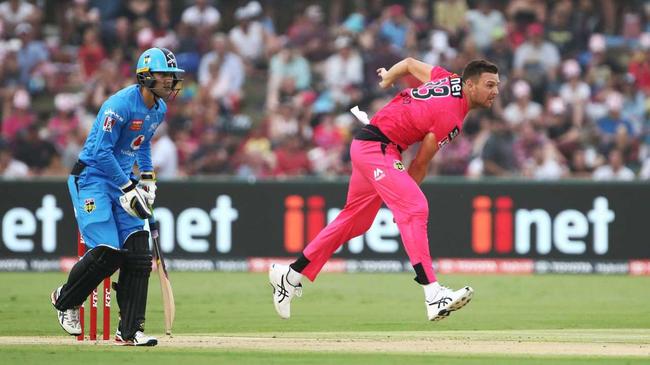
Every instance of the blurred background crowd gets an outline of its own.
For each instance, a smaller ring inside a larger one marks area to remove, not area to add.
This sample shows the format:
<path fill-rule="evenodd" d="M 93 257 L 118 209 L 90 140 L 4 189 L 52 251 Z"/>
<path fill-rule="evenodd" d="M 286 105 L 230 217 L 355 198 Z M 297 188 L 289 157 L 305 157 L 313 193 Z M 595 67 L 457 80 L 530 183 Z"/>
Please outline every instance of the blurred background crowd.
<path fill-rule="evenodd" d="M 167 124 L 160 127 L 153 142 L 153 157 L 159 179 L 211 175 L 256 179 L 302 176 L 336 177 L 349 174 L 349 141 L 361 125 L 348 111 L 355 104 L 372 115 L 402 88 L 417 86 L 417 80 L 405 78 L 391 90 L 380 90 L 375 70 L 410 56 L 459 73 L 467 61 L 484 57 L 500 66 L 501 95 L 493 110 L 469 113 L 461 137 L 445 147 L 430 166 L 432 175 L 521 177 L 531 179 L 584 178 L 598 180 L 650 179 L 650 1 L 580 0 L 418 0 L 402 1 L 380 0 L 240 0 L 59 0 L 7 0 L 0 2 L 0 95 L 1 101 L 0 177 L 67 176 L 103 101 L 122 87 L 135 83 L 135 64 L 141 51 L 153 46 L 169 48 L 176 54 L 179 66 L 185 69 L 183 92 L 168 105 Z M 414 156 L 417 145 L 404 152 L 405 164 Z"/>

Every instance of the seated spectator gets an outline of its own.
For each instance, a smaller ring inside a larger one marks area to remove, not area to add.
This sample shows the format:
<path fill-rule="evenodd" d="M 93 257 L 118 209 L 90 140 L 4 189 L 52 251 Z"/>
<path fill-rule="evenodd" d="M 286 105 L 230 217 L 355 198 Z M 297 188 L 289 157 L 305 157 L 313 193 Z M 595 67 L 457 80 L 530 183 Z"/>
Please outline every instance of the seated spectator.
<path fill-rule="evenodd" d="M 614 92 L 607 95 L 606 103 L 608 110 L 608 115 L 597 120 L 596 124 L 598 129 L 600 140 L 600 147 L 602 151 L 608 151 L 615 142 L 617 134 L 623 133 L 631 137 L 635 136 L 635 132 L 631 123 L 627 120 L 622 118 L 621 114 L 623 103 L 623 98 L 621 94 Z"/>
<path fill-rule="evenodd" d="M 409 50 L 413 50 L 416 45 L 416 31 L 415 26 L 405 13 L 403 5 L 397 4 L 387 7 L 385 10 L 380 23 L 380 35 L 387 37 L 394 48 L 405 54 Z"/>
<path fill-rule="evenodd" d="M 23 86 L 28 87 L 35 88 L 37 85 L 30 85 L 31 77 L 32 73 L 38 65 L 49 60 L 49 53 L 44 42 L 35 38 L 33 27 L 28 23 L 20 23 L 16 28 L 16 33 L 20 38 L 22 45 L 21 49 L 17 52 L 18 63 L 20 67 L 20 80 Z"/>
<path fill-rule="evenodd" d="M 329 56 L 331 52 L 329 44 L 329 33 L 327 28 L 323 21 L 324 16 L 321 6 L 317 4 L 312 4 L 306 8 L 303 15 L 299 15 L 289 27 L 286 34 L 289 42 L 294 44 L 299 47 L 303 56 L 311 62 L 317 63 L 322 61 Z"/>
<path fill-rule="evenodd" d="M 360 87 L 363 81 L 363 60 L 352 44 L 351 38 L 343 36 L 336 39 L 335 46 L 337 52 L 328 58 L 325 63 L 323 70 L 323 78 L 325 82 L 325 86 L 329 92 L 334 102 L 344 107 L 360 99 Z"/>
<path fill-rule="evenodd" d="M 39 129 L 36 125 L 32 124 L 27 129 L 23 135 L 22 132 L 15 143 L 14 152 L 14 157 L 28 165 L 31 171 L 38 175 L 42 174 L 47 169 L 58 154 L 53 144 L 39 136 Z"/>
<path fill-rule="evenodd" d="M 0 3 L 0 19 L 4 24 L 9 34 L 16 34 L 15 29 L 16 26 L 21 23 L 36 23 L 41 19 L 42 13 L 40 9 L 26 0 L 8 0 Z"/>
<path fill-rule="evenodd" d="M 25 130 L 32 125 L 36 120 L 36 116 L 30 111 L 31 101 L 30 95 L 23 89 L 17 89 L 11 98 L 5 98 L 3 113 L 4 118 L 2 121 L 2 138 L 8 143 L 13 144 L 19 132 Z"/>
<path fill-rule="evenodd" d="M 622 151 L 613 148 L 609 153 L 608 158 L 608 163 L 597 168 L 593 173 L 593 179 L 597 181 L 629 181 L 634 180 L 635 176 L 634 172 L 626 166 L 624 164 Z"/>
<path fill-rule="evenodd" d="M 542 24 L 538 23 L 532 23 L 527 28 L 527 40 L 515 50 L 513 62 L 513 67 L 514 77 L 526 79 L 529 82 L 533 91 L 532 96 L 534 100 L 539 101 L 543 100 L 544 89 L 548 83 L 553 82 L 557 79 L 557 73 L 560 62 L 560 55 L 556 46 L 550 42 L 546 41 L 544 37 L 544 29 Z"/>
<path fill-rule="evenodd" d="M 490 125 L 490 134 L 484 146 L 481 154 L 482 164 L 482 171 L 484 176 L 498 176 L 505 177 L 517 174 L 518 164 L 514 151 L 513 136 L 511 131 L 507 124 L 502 120 L 498 118 L 492 118 Z"/>
<path fill-rule="evenodd" d="M 524 123 L 520 128 L 517 136 L 515 139 L 513 146 L 515 157 L 519 166 L 523 166 L 528 161 L 533 158 L 533 154 L 536 148 L 545 146 L 547 142 L 545 135 L 541 132 L 541 128 L 535 126 L 531 123 Z"/>
<path fill-rule="evenodd" d="M 81 73 L 87 80 L 94 76 L 102 61 L 107 57 L 104 49 L 99 40 L 97 30 L 93 28 L 88 28 L 84 33 L 83 43 L 79 49 L 79 57 L 81 69 Z"/>
<path fill-rule="evenodd" d="M 160 180 L 172 179 L 178 177 L 178 151 L 176 146 L 167 132 L 168 128 L 166 124 L 162 124 L 157 129 L 152 139 L 151 155 L 152 161 L 157 178 Z"/>
<path fill-rule="evenodd" d="M 573 178 L 587 179 L 591 179 L 593 174 L 593 169 L 588 162 L 586 156 L 586 151 L 581 147 L 573 151 L 569 165 L 570 175 Z"/>
<path fill-rule="evenodd" d="M 213 6 L 208 4 L 208 0 L 195 0 L 194 4 L 184 10 L 181 16 L 181 21 L 198 29 L 202 33 L 210 33 L 216 29 L 219 24 L 221 16 L 220 12 Z"/>
<path fill-rule="evenodd" d="M 248 5 L 243 7 L 238 8 L 235 13 L 235 19 L 239 22 L 230 31 L 228 35 L 230 40 L 236 52 L 244 59 L 247 64 L 252 65 L 258 68 L 264 67 L 266 63 L 266 45 L 271 43 L 271 36 L 260 22 L 254 19 L 261 14 L 262 8 Z"/>
<path fill-rule="evenodd" d="M 276 163 L 273 173 L 274 176 L 279 177 L 302 176 L 311 174 L 311 165 L 304 147 L 304 144 L 300 136 L 287 136 L 281 143 L 278 148 L 274 150 Z"/>
<path fill-rule="evenodd" d="M 0 140 L 0 177 L 7 179 L 26 178 L 30 176 L 29 167 L 25 163 L 14 158 L 8 144 Z"/>
<path fill-rule="evenodd" d="M 243 94 L 243 84 L 245 80 L 245 72 L 243 63 L 240 57 L 236 54 L 230 51 L 227 37 L 223 33 L 219 33 L 213 36 L 212 43 L 212 51 L 204 55 L 200 61 L 198 80 L 201 87 L 212 99 L 216 100 L 230 111 L 236 111 Z"/>
<path fill-rule="evenodd" d="M 309 62 L 301 55 L 300 50 L 293 43 L 289 42 L 283 49 L 271 58 L 268 79 L 267 99 L 266 102 L 268 110 L 274 110 L 281 101 L 281 90 L 283 85 L 286 87 L 288 83 L 294 91 L 290 93 L 294 95 L 300 91 L 307 90 L 311 84 L 311 74 Z"/>
<path fill-rule="evenodd" d="M 47 128 L 49 135 L 49 140 L 53 142 L 58 151 L 64 151 L 69 141 L 69 139 L 72 135 L 73 131 L 78 130 L 80 127 L 79 119 L 75 111 L 78 103 L 77 97 L 72 94 L 62 93 L 55 96 L 54 102 L 57 113 L 48 121 Z"/>
<path fill-rule="evenodd" d="M 567 170 L 560 161 L 560 159 L 557 155 L 557 153 L 552 144 L 547 142 L 541 145 L 536 145 L 533 149 L 532 155 L 523 165 L 523 177 L 529 177 L 535 180 L 557 180 L 567 175 Z"/>
<path fill-rule="evenodd" d="M 503 112 L 503 117 L 510 127 L 516 130 L 522 125 L 526 123 L 530 123 L 536 125 L 540 123 L 543 110 L 540 104 L 531 100 L 531 89 L 528 83 L 523 80 L 517 80 L 512 87 L 512 93 L 514 97 L 514 100 L 506 106 Z"/>
<path fill-rule="evenodd" d="M 470 34 L 476 43 L 477 47 L 483 52 L 487 51 L 490 47 L 493 39 L 492 36 L 492 30 L 499 28 L 505 28 L 506 24 L 504 16 L 499 10 L 494 8 L 490 0 L 480 0 L 475 9 L 469 10 L 466 14 L 466 20 L 469 27 Z"/>

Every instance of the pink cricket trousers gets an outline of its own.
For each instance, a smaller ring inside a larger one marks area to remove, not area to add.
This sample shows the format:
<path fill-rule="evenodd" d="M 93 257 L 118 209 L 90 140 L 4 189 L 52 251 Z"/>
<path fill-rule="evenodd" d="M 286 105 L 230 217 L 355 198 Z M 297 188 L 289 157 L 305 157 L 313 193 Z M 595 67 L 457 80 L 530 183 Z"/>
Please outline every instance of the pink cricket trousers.
<path fill-rule="evenodd" d="M 399 229 L 404 246 L 412 265 L 421 264 L 429 284 L 435 282 L 436 278 L 432 266 L 427 234 L 428 204 L 425 195 L 403 166 L 400 153 L 395 144 L 387 144 L 383 153 L 381 142 L 354 139 L 351 145 L 352 174 L 350 180 L 346 204 L 340 214 L 315 237 L 303 251 L 304 255 L 310 262 L 301 273 L 313 281 L 332 254 L 345 242 L 366 232 L 370 227 L 383 201 L 392 212 Z"/>

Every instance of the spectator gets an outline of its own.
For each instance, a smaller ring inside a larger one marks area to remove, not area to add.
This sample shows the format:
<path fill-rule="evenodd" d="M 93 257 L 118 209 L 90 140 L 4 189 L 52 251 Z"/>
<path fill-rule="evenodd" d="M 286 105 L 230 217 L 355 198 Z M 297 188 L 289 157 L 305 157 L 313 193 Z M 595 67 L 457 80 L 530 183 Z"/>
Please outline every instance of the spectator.
<path fill-rule="evenodd" d="M 254 19 L 261 14 L 261 7 L 251 6 L 252 2 L 246 6 L 238 8 L 235 13 L 235 17 L 238 22 L 238 24 L 230 30 L 229 35 L 230 42 L 234 45 L 236 51 L 247 63 L 256 67 L 261 68 L 265 66 L 266 47 L 271 41 L 271 37 L 260 22 Z"/>
<path fill-rule="evenodd" d="M 323 77 L 326 87 L 334 101 L 342 106 L 346 106 L 360 99 L 360 87 L 363 81 L 363 62 L 361 57 L 353 47 L 351 39 L 341 35 L 335 42 L 336 53 L 331 56 L 326 60 L 323 71 Z"/>
<path fill-rule="evenodd" d="M 557 180 L 563 177 L 568 173 L 564 166 L 558 161 L 558 157 L 551 143 L 546 143 L 534 147 L 531 158 L 525 163 L 523 170 L 523 176 L 531 178 L 535 180 Z"/>
<path fill-rule="evenodd" d="M 403 5 L 396 4 L 388 7 L 383 14 L 381 23 L 380 24 L 380 34 L 388 38 L 392 46 L 404 54 L 414 49 L 416 45 L 416 38 L 415 27 L 412 21 L 407 17 Z"/>
<path fill-rule="evenodd" d="M 269 110 L 274 110 L 280 101 L 280 93 L 281 85 L 289 83 L 295 92 L 305 90 L 309 88 L 311 84 L 311 74 L 309 62 L 301 55 L 300 50 L 293 43 L 289 42 L 282 50 L 272 57 L 270 63 L 269 76 L 266 105 Z"/>
<path fill-rule="evenodd" d="M 99 40 L 97 30 L 93 28 L 89 28 L 85 30 L 83 37 L 83 43 L 79 49 L 79 57 L 81 69 L 81 72 L 85 79 L 89 79 L 93 77 L 104 59 L 107 57 L 104 48 Z"/>
<path fill-rule="evenodd" d="M 212 51 L 204 55 L 199 65 L 199 84 L 211 98 L 217 101 L 229 110 L 236 110 L 242 97 L 242 89 L 245 77 L 245 72 L 242 60 L 238 55 L 230 51 L 227 37 L 222 33 L 216 33 L 212 39 Z"/>
<path fill-rule="evenodd" d="M 493 118 L 490 123 L 490 134 L 484 146 L 481 154 L 484 176 L 499 176 L 503 177 L 515 175 L 517 173 L 518 165 L 514 153 L 514 148 L 512 132 L 504 121 L 498 118 Z"/>
<path fill-rule="evenodd" d="M 503 29 L 506 25 L 504 15 L 498 10 L 493 8 L 491 0 L 480 0 L 477 5 L 476 9 L 469 10 L 466 14 L 466 19 L 469 26 L 470 33 L 476 43 L 477 47 L 483 52 L 487 51 L 490 47 L 493 40 L 492 34 L 494 29 Z"/>
<path fill-rule="evenodd" d="M 6 0 L 0 4 L 0 19 L 3 21 L 4 25 L 8 30 L 10 34 L 12 33 L 17 34 L 14 28 L 21 23 L 36 23 L 41 19 L 41 10 L 26 0 Z"/>
<path fill-rule="evenodd" d="M 526 41 L 517 48 L 514 54 L 513 64 L 515 77 L 526 79 L 531 85 L 533 92 L 533 99 L 539 101 L 543 99 L 543 95 L 547 82 L 554 82 L 557 78 L 557 73 L 560 62 L 560 56 L 557 47 L 544 39 L 544 28 L 542 24 L 538 23 L 532 23 L 527 28 L 527 36 Z"/>
<path fill-rule="evenodd" d="M 57 113 L 48 121 L 47 128 L 49 135 L 49 140 L 54 144 L 58 151 L 64 151 L 69 142 L 69 139 L 74 131 L 80 129 L 80 123 L 75 110 L 77 107 L 78 100 L 77 95 L 62 93 L 55 96 L 54 102 Z"/>
<path fill-rule="evenodd" d="M 176 146 L 169 136 L 167 132 L 168 127 L 167 124 L 162 124 L 155 133 L 152 140 L 152 162 L 158 179 L 162 180 L 171 179 L 178 177 L 178 152 Z"/>
<path fill-rule="evenodd" d="M 12 145 L 18 134 L 34 124 L 36 120 L 36 116 L 30 111 L 31 99 L 30 95 L 23 89 L 17 89 L 11 98 L 5 98 L 3 110 L 4 119 L 2 122 L 2 138 Z"/>
<path fill-rule="evenodd" d="M 0 140 L 0 177 L 7 179 L 28 178 L 30 175 L 29 167 L 23 162 L 13 158 L 11 151 L 7 143 Z"/>
<path fill-rule="evenodd" d="M 31 171 L 38 175 L 42 174 L 50 165 L 58 155 L 53 144 L 50 143 L 39 135 L 40 131 L 36 125 L 32 124 L 27 128 L 26 132 L 19 137 L 14 148 L 14 154 L 15 158 L 23 162 L 29 167 Z"/>
<path fill-rule="evenodd" d="M 511 128 L 518 129 L 521 124 L 530 123 L 537 125 L 540 123 L 542 114 L 542 106 L 538 103 L 531 100 L 531 89 L 528 83 L 523 80 L 517 80 L 512 87 L 512 93 L 515 99 L 515 100 L 507 105 L 503 112 L 503 117 Z"/>
<path fill-rule="evenodd" d="M 571 160 L 569 166 L 570 172 L 570 176 L 574 178 L 587 179 L 591 179 L 593 172 L 593 168 L 589 164 L 586 157 L 586 151 L 581 147 L 576 149 L 571 156 Z"/>
<path fill-rule="evenodd" d="M 627 181 L 634 180 L 635 176 L 634 172 L 623 164 L 623 155 L 621 151 L 617 149 L 613 149 L 609 152 L 608 159 L 608 163 L 597 168 L 593 173 L 593 179 L 597 181 Z"/>
<path fill-rule="evenodd" d="M 309 175 L 311 172 L 311 165 L 300 136 L 288 136 L 282 141 L 280 145 L 275 151 L 276 166 L 272 174 L 277 177 L 284 177 L 305 175 Z"/>
<path fill-rule="evenodd" d="M 208 34 L 215 30 L 220 22 L 221 16 L 220 12 L 214 7 L 208 4 L 208 0 L 195 0 L 195 4 L 185 9 L 182 14 L 181 18 L 182 22 L 194 27 L 202 34 Z"/>
<path fill-rule="evenodd" d="M 22 85 L 26 87 L 30 86 L 31 76 L 32 73 L 40 63 L 48 61 L 49 55 L 45 44 L 41 41 L 35 39 L 33 27 L 28 23 L 21 23 L 16 26 L 15 32 L 16 32 L 22 42 L 23 46 L 18 52 L 17 57 L 20 68 L 20 81 Z"/>
<path fill-rule="evenodd" d="M 608 151 L 613 146 L 617 134 L 621 133 L 627 136 L 633 137 L 635 134 L 633 127 L 630 121 L 622 118 L 621 114 L 623 103 L 623 98 L 621 94 L 614 92 L 607 95 L 606 103 L 608 110 L 608 115 L 601 118 L 596 122 L 600 138 L 600 146 L 602 151 Z"/>
<path fill-rule="evenodd" d="M 288 41 L 294 44 L 301 49 L 301 53 L 311 62 L 320 62 L 329 56 L 330 52 L 328 31 L 326 26 L 323 23 L 323 12 L 321 6 L 313 3 L 305 9 L 304 14 L 296 18 L 287 31 Z"/>

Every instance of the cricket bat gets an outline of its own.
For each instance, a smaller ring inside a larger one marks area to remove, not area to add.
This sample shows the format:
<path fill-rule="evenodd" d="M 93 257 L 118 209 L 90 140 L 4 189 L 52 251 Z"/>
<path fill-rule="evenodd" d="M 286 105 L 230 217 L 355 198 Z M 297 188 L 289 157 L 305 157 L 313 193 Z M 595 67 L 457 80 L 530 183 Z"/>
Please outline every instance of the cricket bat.
<path fill-rule="evenodd" d="M 175 315 L 175 303 L 172 289 L 168 274 L 160 246 L 158 224 L 153 218 L 149 218 L 149 223 L 153 246 L 153 257 L 156 264 L 162 293 L 165 328 L 165 334 L 171 336 L 171 333 Z"/>

